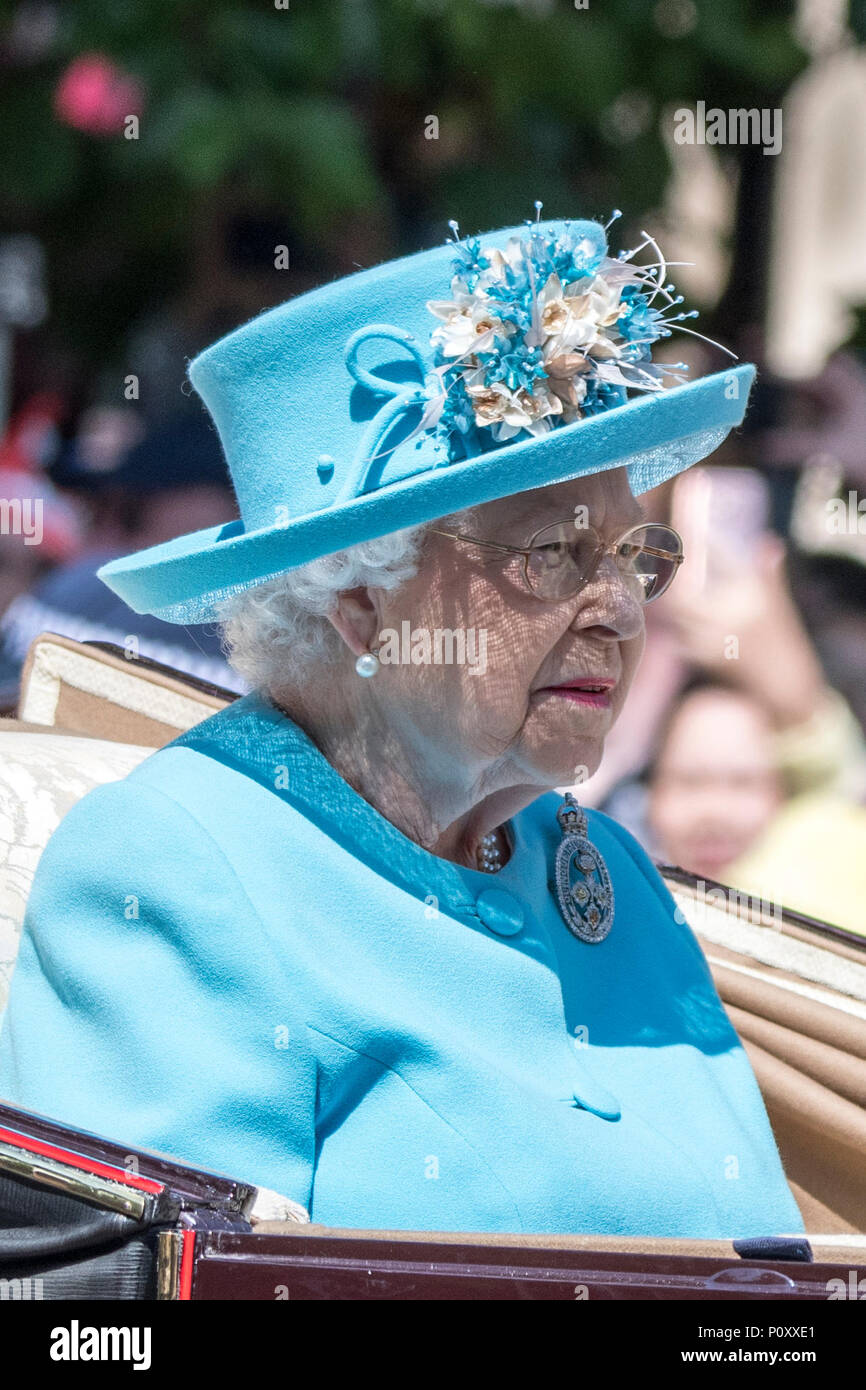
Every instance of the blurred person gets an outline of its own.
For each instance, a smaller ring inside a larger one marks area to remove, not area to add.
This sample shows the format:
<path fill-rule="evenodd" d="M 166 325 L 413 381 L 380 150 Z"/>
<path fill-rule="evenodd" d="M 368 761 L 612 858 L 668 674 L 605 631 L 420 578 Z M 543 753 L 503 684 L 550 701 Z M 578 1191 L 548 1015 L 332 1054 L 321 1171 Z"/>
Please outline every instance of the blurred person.
<path fill-rule="evenodd" d="M 42 474 L 56 451 L 59 426 L 63 411 L 62 398 L 54 392 L 40 391 L 28 396 L 10 418 L 0 445 L 0 469 L 37 476 Z"/>
<path fill-rule="evenodd" d="M 19 597 L 34 589 L 56 566 L 73 561 L 83 545 L 85 520 L 82 509 L 74 500 L 60 494 L 44 474 L 43 467 L 55 446 L 60 401 L 49 393 L 39 393 L 29 398 L 13 415 L 0 445 L 0 621 Z M 0 640 L 0 714 L 13 711 L 17 698 L 20 663 Z"/>
<path fill-rule="evenodd" d="M 862 728 L 866 731 L 866 556 L 861 560 L 840 556 L 811 555 L 798 551 L 792 556 L 791 571 L 792 591 L 809 632 L 812 637 L 831 685 L 842 694 Z"/>
<path fill-rule="evenodd" d="M 30 475 L 0 468 L 0 634 L 9 614 L 46 580 L 55 567 L 74 562 L 83 534 L 82 520 L 68 501 L 58 496 L 51 485 Z M 17 703 L 21 662 L 14 649 L 8 646 L 0 635 L 0 715 L 13 712 Z"/>
<path fill-rule="evenodd" d="M 684 479 L 672 511 L 685 535 L 690 535 L 697 563 L 655 608 L 651 656 L 637 677 L 653 686 L 620 746 L 619 778 L 603 789 L 598 804 L 625 823 L 655 857 L 856 931 L 866 930 L 862 865 L 866 863 L 866 746 L 861 726 L 845 699 L 829 683 L 788 585 L 785 542 L 765 529 L 756 475 L 730 468 L 725 480 Z"/>
<path fill-rule="evenodd" d="M 766 831 L 784 802 L 783 781 L 773 755 L 773 724 L 766 711 L 750 693 L 708 678 L 699 678 L 680 694 L 670 713 L 648 776 L 647 825 L 656 857 L 711 879 L 724 879 L 725 870 L 756 843 Z"/>
<path fill-rule="evenodd" d="M 866 785 L 866 746 L 860 724 L 841 695 L 827 681 L 813 643 L 792 596 L 787 577 L 785 543 L 768 532 L 757 537 L 751 562 L 742 565 L 733 556 L 724 579 L 707 588 L 684 586 L 685 593 L 672 596 L 663 616 L 671 625 L 688 666 L 736 686 L 762 705 L 776 735 L 777 758 L 790 791 L 829 790 L 852 802 L 862 802 Z"/>
<path fill-rule="evenodd" d="M 97 578 L 97 569 L 133 545 L 144 547 L 165 543 L 184 531 L 205 528 L 232 511 L 234 500 L 216 435 L 194 407 L 187 407 L 168 422 L 146 434 L 134 410 L 102 406 L 86 412 L 75 440 L 53 465 L 52 474 L 65 489 L 87 499 L 89 522 L 81 553 L 49 573 L 11 603 L 0 622 L 0 658 L 7 673 L 7 687 L 17 678 L 32 640 L 46 630 L 82 641 L 97 640 L 117 644 L 131 660 L 142 656 L 238 693 L 246 687 L 225 660 L 217 628 L 194 625 L 179 627 L 148 614 L 137 614 Z"/>
<path fill-rule="evenodd" d="M 841 691 L 866 731 L 866 366 L 862 353 L 851 349 L 835 352 L 816 376 L 795 380 L 769 377 L 764 386 L 774 394 L 773 426 L 758 430 L 754 443 L 762 464 L 777 478 L 790 496 L 789 532 L 792 551 L 790 576 L 793 592 L 832 684 Z"/>
<path fill-rule="evenodd" d="M 855 803 L 866 795 L 866 744 L 860 722 L 845 698 L 828 679 L 788 581 L 789 553 L 783 539 L 766 529 L 758 475 L 747 469 L 724 469 L 725 479 L 709 478 L 710 468 L 676 480 L 672 515 L 696 564 L 684 573 L 680 591 L 667 594 L 648 614 L 646 654 L 635 681 L 640 697 L 615 732 L 602 769 L 583 792 L 589 804 L 604 806 L 616 787 L 617 805 L 623 805 L 624 789 L 651 759 L 661 727 L 680 691 L 697 672 L 712 676 L 753 696 L 764 709 L 777 734 L 777 746 L 792 790 L 831 789 Z M 798 555 L 790 557 L 796 571 L 801 567 Z"/>
<path fill-rule="evenodd" d="M 4 613 L 20 593 L 25 592 L 56 565 L 73 560 L 82 545 L 84 534 L 83 518 L 72 504 L 58 493 L 46 480 L 27 473 L 0 467 L 0 614 Z"/>
<path fill-rule="evenodd" d="M 791 761 L 780 748 L 772 715 L 756 696 L 735 685 L 700 677 L 682 693 L 669 715 L 657 751 L 645 778 L 647 788 L 645 841 L 657 859 L 770 902 L 774 902 L 850 930 L 866 933 L 866 810 L 824 786 L 798 792 L 790 782 Z"/>

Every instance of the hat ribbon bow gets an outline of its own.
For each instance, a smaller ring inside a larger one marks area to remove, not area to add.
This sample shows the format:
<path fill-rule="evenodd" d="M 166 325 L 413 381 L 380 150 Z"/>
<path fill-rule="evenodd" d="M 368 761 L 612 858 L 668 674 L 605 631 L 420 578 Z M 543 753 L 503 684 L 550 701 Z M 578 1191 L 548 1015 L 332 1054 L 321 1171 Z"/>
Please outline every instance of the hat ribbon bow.
<path fill-rule="evenodd" d="M 345 360 L 347 369 L 358 384 L 386 399 L 370 422 L 335 501 L 339 504 L 356 498 L 365 491 L 370 469 L 376 460 L 390 453 L 395 446 L 381 450 L 381 445 L 398 420 L 412 410 L 421 409 L 421 416 L 415 428 L 399 442 L 405 444 L 438 424 L 447 399 L 447 391 L 443 383 L 443 373 L 453 366 L 453 361 L 433 370 L 429 366 L 414 334 L 389 324 L 371 324 L 354 332 L 345 345 Z M 358 358 L 360 347 L 372 339 L 385 339 L 405 349 L 418 367 L 422 380 L 410 385 L 396 383 L 363 366 Z"/>

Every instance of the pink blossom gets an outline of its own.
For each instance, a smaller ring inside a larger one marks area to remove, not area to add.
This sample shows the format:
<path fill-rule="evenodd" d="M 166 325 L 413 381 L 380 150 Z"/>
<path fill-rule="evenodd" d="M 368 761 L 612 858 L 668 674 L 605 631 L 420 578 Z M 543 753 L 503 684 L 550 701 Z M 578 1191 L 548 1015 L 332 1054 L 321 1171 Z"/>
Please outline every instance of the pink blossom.
<path fill-rule="evenodd" d="M 55 93 L 54 104 L 55 113 L 64 123 L 93 135 L 109 135 L 121 130 L 127 117 L 140 114 L 143 104 L 143 88 L 135 78 L 120 69 L 101 54 L 87 54 L 74 59 L 61 78 Z"/>

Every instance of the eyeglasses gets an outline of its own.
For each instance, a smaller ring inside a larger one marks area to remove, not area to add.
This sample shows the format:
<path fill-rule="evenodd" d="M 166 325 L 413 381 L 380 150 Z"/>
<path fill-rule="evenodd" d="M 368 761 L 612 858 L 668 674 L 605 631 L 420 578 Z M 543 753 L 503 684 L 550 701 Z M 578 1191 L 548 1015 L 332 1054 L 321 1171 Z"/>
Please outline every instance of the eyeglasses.
<path fill-rule="evenodd" d="M 505 553 L 523 556 L 523 574 L 527 588 L 542 601 L 554 602 L 573 597 L 593 579 L 605 557 L 610 556 L 637 601 L 644 605 L 659 597 L 668 588 L 684 558 L 682 537 L 672 527 L 657 523 L 640 523 L 630 528 L 609 545 L 592 526 L 577 527 L 573 518 L 546 526 L 534 535 L 525 549 L 440 530 L 433 532 L 456 541 L 480 546 Z"/>

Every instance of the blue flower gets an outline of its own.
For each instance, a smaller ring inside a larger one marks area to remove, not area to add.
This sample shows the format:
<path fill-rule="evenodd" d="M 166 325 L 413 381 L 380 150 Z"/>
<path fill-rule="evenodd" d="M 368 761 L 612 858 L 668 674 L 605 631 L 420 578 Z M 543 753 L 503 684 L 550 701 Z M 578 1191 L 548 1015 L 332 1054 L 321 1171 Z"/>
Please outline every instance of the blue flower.
<path fill-rule="evenodd" d="M 466 438 L 476 425 L 473 404 L 467 392 L 462 375 L 457 370 L 452 370 L 450 381 L 443 381 L 443 386 L 447 386 L 447 394 L 440 418 L 436 427 L 436 432 L 446 443 L 450 462 L 467 456 Z"/>
<path fill-rule="evenodd" d="M 498 317 L 504 322 L 513 323 L 520 333 L 524 333 L 529 329 L 531 322 L 531 297 L 528 289 L 523 302 L 516 301 L 512 302 L 497 294 L 488 291 L 488 297 L 501 302 L 501 306 L 498 310 Z"/>
<path fill-rule="evenodd" d="M 448 384 L 447 396 L 439 422 L 442 433 L 449 434 L 456 429 L 465 434 L 474 424 L 474 413 L 472 403 L 467 393 L 462 375 L 455 373 L 452 382 Z"/>
<path fill-rule="evenodd" d="M 492 298 L 498 302 L 511 303 L 515 300 L 528 302 L 531 296 L 532 288 L 527 267 L 525 262 L 521 262 L 520 267 L 513 267 L 507 264 L 503 269 L 503 275 L 502 280 L 487 287 L 485 292 L 488 298 Z"/>
<path fill-rule="evenodd" d="M 484 379 L 486 385 L 503 382 L 512 392 L 522 388 L 531 392 L 534 381 L 547 378 L 541 349 L 496 338 L 493 352 L 479 354 L 479 359 L 487 368 Z"/>
<path fill-rule="evenodd" d="M 580 406 L 582 413 L 588 416 L 602 412 L 623 403 L 623 388 L 590 377 L 587 381 L 586 394 Z"/>
<path fill-rule="evenodd" d="M 573 229 L 562 240 L 553 242 L 555 249 L 553 257 L 558 275 L 564 285 L 570 284 L 586 276 L 595 276 L 606 254 L 606 245 L 599 243 L 584 235 L 580 236 Z"/>
<path fill-rule="evenodd" d="M 479 237 L 466 238 L 465 242 L 456 244 L 457 253 L 452 262 L 453 271 L 465 281 L 469 292 L 473 292 L 483 271 L 489 268 L 490 262 L 482 251 Z"/>
<path fill-rule="evenodd" d="M 652 306 L 648 298 L 635 285 L 628 285 L 622 290 L 621 301 L 626 306 L 616 323 L 620 334 L 627 342 L 647 344 L 655 341 L 661 337 L 670 336 L 670 331 L 664 324 L 662 311 Z M 647 356 L 649 352 L 643 352 L 639 356 Z"/>

